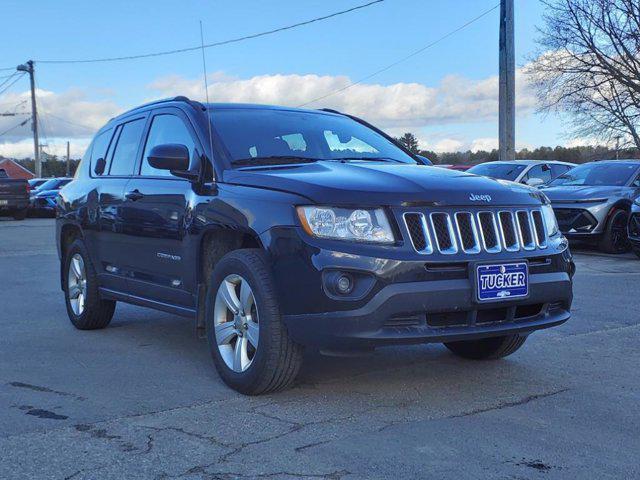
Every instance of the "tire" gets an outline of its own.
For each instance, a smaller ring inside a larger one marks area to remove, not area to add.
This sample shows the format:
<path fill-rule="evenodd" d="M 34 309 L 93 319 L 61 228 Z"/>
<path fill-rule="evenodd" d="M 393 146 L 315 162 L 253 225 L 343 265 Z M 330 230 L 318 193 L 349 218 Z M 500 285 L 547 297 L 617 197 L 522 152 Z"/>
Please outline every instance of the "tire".
<path fill-rule="evenodd" d="M 477 340 L 452 342 L 444 343 L 445 346 L 456 355 L 464 358 L 476 360 L 493 360 L 502 358 L 512 354 L 520 348 L 525 342 L 528 336 L 516 334 L 497 337 L 493 337 Z"/>
<path fill-rule="evenodd" d="M 634 254 L 640 258 L 640 248 L 633 248 L 633 252 L 636 253 Z"/>
<path fill-rule="evenodd" d="M 114 314 L 116 301 L 101 299 L 99 295 L 97 276 L 83 241 L 77 238 L 64 253 L 63 260 L 63 286 L 67 311 L 70 320 L 77 329 L 84 330 L 104 329 L 110 322 Z M 85 284 L 83 290 L 82 302 L 83 306 L 81 312 L 74 305 L 74 300 L 80 301 L 80 296 L 73 297 L 77 290 L 73 285 L 77 276 L 71 272 L 72 262 L 76 264 L 81 259 L 84 272 Z"/>
<path fill-rule="evenodd" d="M 207 339 L 215 367 L 225 383 L 242 394 L 257 395 L 279 391 L 290 387 L 298 373 L 302 362 L 302 347 L 291 340 L 281 318 L 273 278 L 264 253 L 258 249 L 244 249 L 228 253 L 218 262 L 210 276 L 207 286 L 206 323 Z M 244 316 L 233 315 L 228 303 L 217 294 L 230 286 L 238 305 L 243 305 L 237 311 Z M 243 303 L 238 299 L 243 297 L 242 290 L 247 284 L 253 299 Z M 238 346 L 244 340 L 246 356 L 237 356 Z M 252 328 L 247 328 L 248 323 L 258 327 L 258 334 L 251 335 Z M 259 340 L 254 348 L 251 336 Z M 226 335 L 227 341 L 222 340 Z M 258 321 L 254 323 L 256 315 Z"/>
<path fill-rule="evenodd" d="M 610 215 L 604 232 L 599 244 L 599 249 L 606 253 L 615 254 L 619 254 L 627 252 L 631 249 L 631 245 L 628 239 L 627 226 L 629 214 L 626 210 L 616 209 Z"/>
<path fill-rule="evenodd" d="M 14 220 L 16 220 L 21 221 L 25 219 L 27 215 L 27 208 L 19 210 L 13 212 L 13 216 Z"/>

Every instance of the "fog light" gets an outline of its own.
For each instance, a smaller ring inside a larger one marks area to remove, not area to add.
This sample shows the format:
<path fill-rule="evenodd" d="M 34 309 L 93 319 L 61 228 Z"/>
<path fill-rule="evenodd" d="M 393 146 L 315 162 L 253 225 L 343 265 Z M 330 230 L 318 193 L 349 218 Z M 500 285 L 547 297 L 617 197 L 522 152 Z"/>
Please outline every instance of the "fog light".
<path fill-rule="evenodd" d="M 347 294 L 351 292 L 353 288 L 353 282 L 350 276 L 345 274 L 341 274 L 337 279 L 335 283 L 336 290 L 341 294 Z"/>

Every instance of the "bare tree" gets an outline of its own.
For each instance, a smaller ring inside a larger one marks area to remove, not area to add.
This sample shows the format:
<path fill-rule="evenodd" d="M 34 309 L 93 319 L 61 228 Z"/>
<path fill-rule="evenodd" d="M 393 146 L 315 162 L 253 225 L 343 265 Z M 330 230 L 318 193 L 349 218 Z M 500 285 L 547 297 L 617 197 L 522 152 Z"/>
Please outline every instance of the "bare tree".
<path fill-rule="evenodd" d="M 547 8 L 540 34 L 538 55 L 526 70 L 541 102 L 540 110 L 545 112 L 554 111 L 568 114 L 574 121 L 571 133 L 576 136 L 588 136 L 610 143 L 616 138 L 621 138 L 626 145 L 640 146 L 640 0 L 543 0 Z"/>

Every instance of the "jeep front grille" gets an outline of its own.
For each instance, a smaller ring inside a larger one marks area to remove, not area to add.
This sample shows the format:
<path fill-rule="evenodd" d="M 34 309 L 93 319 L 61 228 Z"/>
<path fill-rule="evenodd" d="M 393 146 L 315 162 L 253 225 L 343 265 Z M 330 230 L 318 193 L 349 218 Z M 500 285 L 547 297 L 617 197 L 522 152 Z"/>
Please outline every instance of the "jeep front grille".
<path fill-rule="evenodd" d="M 542 213 L 537 209 L 519 209 L 517 210 L 483 211 L 462 211 L 408 212 L 403 214 L 404 222 L 414 250 L 421 254 L 430 254 L 436 252 L 447 255 L 451 255 L 461 251 L 467 254 L 476 254 L 481 252 L 496 253 L 503 251 L 513 251 L 543 249 L 547 247 L 547 240 Z"/>

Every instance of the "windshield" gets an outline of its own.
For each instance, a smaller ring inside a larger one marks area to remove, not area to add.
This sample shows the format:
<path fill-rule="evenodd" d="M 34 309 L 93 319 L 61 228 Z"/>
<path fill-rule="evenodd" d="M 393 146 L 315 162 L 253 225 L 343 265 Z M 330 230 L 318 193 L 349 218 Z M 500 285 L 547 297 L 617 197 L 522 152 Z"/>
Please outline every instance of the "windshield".
<path fill-rule="evenodd" d="M 474 166 L 466 171 L 469 173 L 486 176 L 493 178 L 514 181 L 525 168 L 526 165 L 509 163 L 485 163 Z"/>
<path fill-rule="evenodd" d="M 211 114 L 213 126 L 229 154 L 233 166 L 264 165 L 308 162 L 321 160 L 367 161 L 376 160 L 416 164 L 415 160 L 387 139 L 373 130 L 347 117 L 332 114 L 266 109 L 238 109 L 213 110 Z"/>
<path fill-rule="evenodd" d="M 638 169 L 639 165 L 626 163 L 589 163 L 577 167 L 562 175 L 551 182 L 549 186 L 624 186 Z"/>

